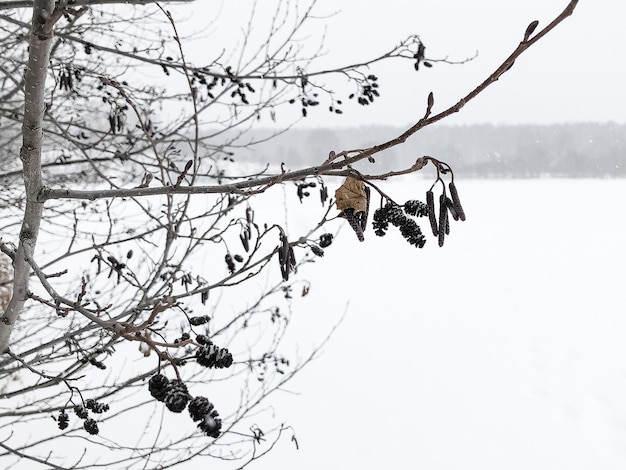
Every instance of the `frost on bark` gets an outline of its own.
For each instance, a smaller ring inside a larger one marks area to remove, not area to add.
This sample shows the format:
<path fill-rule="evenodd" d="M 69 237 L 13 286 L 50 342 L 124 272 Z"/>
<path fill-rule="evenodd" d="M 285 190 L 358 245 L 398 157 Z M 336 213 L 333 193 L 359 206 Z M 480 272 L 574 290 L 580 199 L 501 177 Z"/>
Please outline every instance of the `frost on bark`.
<path fill-rule="evenodd" d="M 37 196 L 42 187 L 41 164 L 42 129 L 45 103 L 44 99 L 46 78 L 52 42 L 52 30 L 54 23 L 54 0 L 36 0 L 33 5 L 32 27 L 29 42 L 29 56 L 24 78 L 24 116 L 22 130 L 23 137 L 20 157 L 23 167 L 23 174 L 26 202 L 19 240 L 13 261 L 14 275 L 12 296 L 1 319 L 0 326 L 0 351 L 5 351 L 9 345 L 10 334 L 27 297 L 30 268 L 26 258 L 27 254 L 32 256 L 36 243 L 42 214 L 43 204 L 37 201 Z"/>

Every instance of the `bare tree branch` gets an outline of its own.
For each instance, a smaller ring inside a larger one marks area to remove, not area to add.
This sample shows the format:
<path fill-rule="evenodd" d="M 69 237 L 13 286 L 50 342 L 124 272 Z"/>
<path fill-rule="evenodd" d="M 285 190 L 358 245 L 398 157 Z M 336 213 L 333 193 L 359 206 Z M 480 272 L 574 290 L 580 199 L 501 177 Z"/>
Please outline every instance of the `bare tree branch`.
<path fill-rule="evenodd" d="M 159 0 L 69 0 L 68 5 L 74 7 L 113 4 L 146 5 L 155 3 Z M 10 9 L 25 8 L 33 7 L 35 2 L 32 0 L 8 0 L 4 1 L 0 1 L 0 10 Z M 165 3 L 190 3 L 196 0 L 165 0 Z"/>
<path fill-rule="evenodd" d="M 329 175 L 327 174 L 343 175 L 334 171 L 371 157 L 378 153 L 403 143 L 410 137 L 420 130 L 461 110 L 465 104 L 475 98 L 487 88 L 494 83 L 513 66 L 514 62 L 528 49 L 571 14 L 579 0 L 572 0 L 557 18 L 530 39 L 525 38 L 494 72 L 478 86 L 452 106 L 434 116 L 430 116 L 434 100 L 431 92 L 424 117 L 401 135 L 384 143 L 362 150 L 348 150 L 342 152 L 331 160 L 320 165 L 256 179 L 223 185 L 207 186 L 168 186 L 148 188 L 115 189 L 109 190 L 77 190 L 44 188 L 39 195 L 38 201 L 43 202 L 49 199 L 77 199 L 94 200 L 102 198 L 123 197 L 138 197 L 171 194 L 210 194 L 214 193 L 237 194 L 254 194 L 276 184 L 288 181 L 296 181 L 308 176 Z M 337 161 L 338 156 L 343 156 L 344 159 Z"/>
<path fill-rule="evenodd" d="M 314 358 L 323 344 L 301 354 L 285 347 L 294 298 L 306 298 L 312 283 L 302 280 L 302 269 L 330 250 L 339 220 L 347 220 L 360 241 L 369 225 L 380 236 L 393 224 L 409 244 L 421 248 L 426 240 L 417 222 L 427 224 L 441 247 L 453 220 L 465 220 L 452 166 L 431 153 L 390 171 L 366 171 L 356 165 L 400 144 L 420 130 L 455 113 L 506 73 L 520 56 L 572 13 L 578 2 L 573 0 L 557 18 L 537 33 L 535 21 L 527 27 L 518 46 L 493 73 L 451 107 L 437 112 L 434 94 L 427 95 L 422 117 L 396 138 L 365 148 L 358 142 L 350 150 L 322 150 L 317 165 L 303 167 L 286 159 L 279 169 L 242 168 L 240 152 L 281 132 L 246 138 L 246 132 L 285 104 L 298 106 L 304 117 L 326 99 L 330 113 L 341 113 L 342 100 L 321 81 L 324 76 L 338 72 L 352 88 L 345 96 L 362 106 L 373 104 L 379 95 L 374 63 L 401 58 L 428 67 L 424 45 L 416 34 L 379 57 L 330 70 L 313 71 L 312 56 L 303 56 L 297 39 L 306 20 L 313 20 L 313 0 L 302 9 L 289 9 L 293 2 L 278 2 L 266 36 L 252 43 L 258 26 L 254 11 L 243 25 L 240 45 L 223 44 L 225 52 L 207 65 L 189 61 L 176 19 L 164 8 L 105 8 L 119 1 L 0 1 L 0 10 L 32 7 L 32 25 L 19 20 L 26 12 L 0 14 L 0 79 L 3 101 L 0 111 L 0 156 L 3 190 L 0 194 L 0 307 L 6 308 L 0 326 L 0 394 L 5 404 L 0 413 L 0 430 L 11 431 L 0 445 L 0 466 L 22 458 L 52 468 L 170 468 L 200 455 L 240 469 L 269 452 L 288 428 L 262 412 L 264 403 Z M 401 205 L 379 181 L 422 170 L 428 164 L 437 171 L 423 202 L 414 198 Z M 291 202 L 280 200 L 274 215 L 262 194 L 279 185 L 292 189 L 303 205 L 297 217 L 310 216 L 306 226 L 290 224 Z M 129 417 L 145 424 L 130 443 L 116 431 Z M 170 412 L 186 414 L 189 426 L 164 426 Z M 333 194 L 327 185 L 327 177 L 346 178 Z M 84 447 L 58 445 L 77 437 L 83 439 Z M 380 208 L 370 210 L 371 195 L 380 196 Z M 321 208 L 303 200 L 318 195 Z M 144 5 L 155 1 L 131 0 L 123 4 Z M 16 155 L 20 146 L 21 170 Z"/>

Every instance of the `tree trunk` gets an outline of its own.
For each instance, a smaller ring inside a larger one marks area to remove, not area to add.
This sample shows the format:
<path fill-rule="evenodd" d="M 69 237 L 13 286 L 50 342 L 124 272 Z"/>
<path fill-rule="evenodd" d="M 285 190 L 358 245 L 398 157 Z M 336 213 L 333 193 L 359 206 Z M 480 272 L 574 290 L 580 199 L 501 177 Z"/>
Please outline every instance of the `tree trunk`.
<path fill-rule="evenodd" d="M 39 230 L 43 207 L 42 203 L 37 202 L 37 197 L 42 187 L 41 158 L 43 117 L 45 104 L 45 86 L 53 35 L 53 16 L 55 0 L 34 0 L 33 5 L 33 15 L 29 46 L 29 58 L 24 77 L 24 119 L 22 128 L 23 140 L 20 156 L 23 166 L 23 175 L 26 199 L 24 215 L 18 245 L 13 262 L 14 275 L 12 296 L 0 323 L 0 351 L 5 351 L 8 347 L 11 333 L 28 295 L 28 285 L 30 270 L 26 255 L 33 255 Z"/>

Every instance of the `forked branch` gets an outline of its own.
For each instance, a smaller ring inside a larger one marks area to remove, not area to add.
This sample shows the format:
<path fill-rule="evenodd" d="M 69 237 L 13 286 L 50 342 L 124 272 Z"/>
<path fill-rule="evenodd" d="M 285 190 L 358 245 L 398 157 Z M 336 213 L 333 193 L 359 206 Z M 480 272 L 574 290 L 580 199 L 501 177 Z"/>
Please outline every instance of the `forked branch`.
<path fill-rule="evenodd" d="M 77 199 L 92 200 L 119 197 L 139 197 L 178 194 L 244 194 L 249 195 L 261 192 L 273 185 L 288 181 L 297 181 L 309 176 L 335 175 L 337 171 L 362 160 L 370 158 L 376 154 L 403 143 L 410 137 L 422 129 L 460 111 L 467 103 L 475 98 L 507 72 L 522 54 L 573 13 L 579 0 L 572 0 L 559 16 L 534 36 L 523 39 L 513 52 L 479 85 L 449 108 L 431 116 L 435 100 L 431 92 L 428 97 L 426 111 L 423 118 L 399 136 L 381 144 L 365 149 L 340 152 L 344 159 L 330 158 L 320 165 L 263 177 L 221 185 L 199 186 L 170 186 L 101 190 L 80 190 L 45 188 L 40 192 L 38 199 L 41 203 L 53 199 Z"/>

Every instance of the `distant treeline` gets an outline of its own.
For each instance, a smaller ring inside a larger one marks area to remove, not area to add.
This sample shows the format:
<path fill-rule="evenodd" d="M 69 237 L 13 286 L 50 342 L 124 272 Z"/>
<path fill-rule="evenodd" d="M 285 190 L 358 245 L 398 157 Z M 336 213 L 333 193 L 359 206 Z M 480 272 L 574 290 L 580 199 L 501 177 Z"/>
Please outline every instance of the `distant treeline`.
<path fill-rule="evenodd" d="M 424 155 L 430 155 L 448 163 L 465 177 L 495 177 L 532 178 L 545 176 L 560 177 L 626 177 L 626 125 L 613 123 L 577 123 L 572 124 L 538 125 L 502 125 L 436 126 L 425 129 L 411 138 L 404 144 L 377 155 L 374 164 L 365 163 L 358 168 L 368 172 L 396 170 L 410 166 L 415 159 Z M 235 158 L 273 164 L 284 162 L 287 168 L 321 163 L 330 151 L 369 147 L 400 135 L 405 129 L 399 127 L 369 126 L 356 128 L 344 128 L 292 129 L 273 138 L 236 153 Z M 269 132 L 256 131 L 246 136 L 252 140 L 268 137 Z"/>

